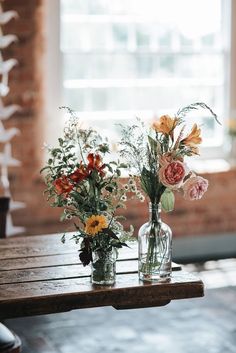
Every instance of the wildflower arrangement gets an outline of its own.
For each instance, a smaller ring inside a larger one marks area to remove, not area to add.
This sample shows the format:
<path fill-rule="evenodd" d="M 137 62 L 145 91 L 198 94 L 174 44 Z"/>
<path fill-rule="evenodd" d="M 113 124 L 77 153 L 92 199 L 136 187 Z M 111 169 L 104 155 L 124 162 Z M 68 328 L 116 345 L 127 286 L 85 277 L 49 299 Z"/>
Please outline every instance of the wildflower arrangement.
<path fill-rule="evenodd" d="M 131 237 L 132 233 L 132 227 L 129 232 L 125 232 L 122 225 L 119 220 L 123 217 L 117 215 L 117 209 L 125 207 L 126 193 L 130 191 L 130 187 L 124 188 L 120 183 L 119 178 L 121 173 L 121 169 L 127 166 L 117 161 L 106 163 L 105 158 L 110 151 L 108 143 L 97 132 L 91 128 L 87 129 L 82 128 L 77 118 L 69 108 L 65 108 L 70 112 L 70 118 L 64 129 L 63 137 L 58 139 L 59 146 L 55 148 L 48 148 L 49 158 L 46 165 L 42 170 L 45 174 L 45 180 L 47 187 L 46 192 L 52 207 L 61 207 L 63 210 L 61 220 L 70 219 L 74 220 L 75 233 L 72 237 L 76 242 L 80 244 L 80 259 L 84 266 L 89 264 L 93 259 L 93 252 L 96 251 L 104 255 L 113 249 L 118 249 L 126 245 L 125 241 Z M 65 234 L 61 240 L 65 242 Z"/>
<path fill-rule="evenodd" d="M 196 109 L 201 108 L 207 109 L 217 119 L 212 110 L 204 103 L 195 103 L 178 111 L 175 116 L 164 115 L 153 122 L 148 130 L 142 121 L 138 118 L 138 124 L 131 126 L 121 126 L 122 132 L 122 137 L 120 143 L 121 147 L 120 152 L 122 156 L 128 164 L 130 171 L 132 177 L 138 180 L 143 191 L 150 200 L 150 217 L 149 222 L 145 223 L 140 229 L 138 234 L 139 242 L 139 278 L 144 281 L 160 281 L 170 279 L 171 271 L 171 246 L 172 233 L 170 227 L 162 222 L 160 218 L 160 208 L 167 212 L 173 210 L 175 197 L 173 191 L 181 191 L 185 200 L 195 200 L 200 199 L 207 190 L 208 186 L 208 182 L 205 178 L 198 176 L 190 170 L 185 161 L 185 157 L 190 157 L 199 154 L 198 146 L 202 141 L 201 134 L 201 130 L 197 124 L 193 125 L 190 131 L 186 131 L 184 120 L 185 115 L 189 112 Z"/>
<path fill-rule="evenodd" d="M 187 200 L 196 200 L 201 198 L 208 188 L 208 181 L 202 177 L 197 175 L 192 171 L 188 167 L 184 160 L 185 157 L 190 157 L 199 154 L 199 145 L 202 141 L 201 130 L 197 123 L 192 126 L 191 131 L 185 132 L 186 128 L 184 118 L 188 112 L 201 108 L 207 109 L 211 114 L 218 121 L 215 113 L 204 103 L 194 103 L 178 111 L 174 117 L 167 115 L 163 115 L 159 119 L 154 121 L 148 131 L 145 127 L 143 122 L 138 119 L 138 124 L 130 126 L 122 126 L 122 138 L 120 142 L 121 148 L 120 152 L 122 157 L 124 157 L 130 168 L 131 174 L 137 177 L 140 181 L 141 188 L 153 204 L 161 203 L 162 209 L 167 212 L 173 210 L 174 206 L 174 195 L 173 191 L 182 191 L 183 197 Z"/>

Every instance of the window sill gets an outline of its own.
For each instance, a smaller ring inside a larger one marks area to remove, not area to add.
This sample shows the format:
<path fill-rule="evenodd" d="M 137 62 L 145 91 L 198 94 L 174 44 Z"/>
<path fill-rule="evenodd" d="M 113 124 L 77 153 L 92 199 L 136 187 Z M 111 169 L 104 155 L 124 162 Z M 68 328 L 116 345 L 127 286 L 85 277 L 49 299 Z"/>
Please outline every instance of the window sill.
<path fill-rule="evenodd" d="M 202 159 L 200 160 L 196 160 L 189 162 L 188 160 L 188 166 L 197 173 L 214 173 L 230 171 L 233 167 L 228 160 L 224 159 Z"/>

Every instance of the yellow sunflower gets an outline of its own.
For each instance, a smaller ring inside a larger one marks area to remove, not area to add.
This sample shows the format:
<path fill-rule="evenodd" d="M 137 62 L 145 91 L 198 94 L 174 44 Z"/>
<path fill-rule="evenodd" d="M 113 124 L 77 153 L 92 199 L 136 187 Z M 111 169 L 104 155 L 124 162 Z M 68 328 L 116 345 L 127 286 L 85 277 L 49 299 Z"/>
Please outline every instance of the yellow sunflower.
<path fill-rule="evenodd" d="M 108 226 L 105 216 L 101 215 L 93 215 L 86 220 L 85 229 L 85 233 L 90 234 L 88 235 L 94 236 L 100 232 L 102 230 Z"/>

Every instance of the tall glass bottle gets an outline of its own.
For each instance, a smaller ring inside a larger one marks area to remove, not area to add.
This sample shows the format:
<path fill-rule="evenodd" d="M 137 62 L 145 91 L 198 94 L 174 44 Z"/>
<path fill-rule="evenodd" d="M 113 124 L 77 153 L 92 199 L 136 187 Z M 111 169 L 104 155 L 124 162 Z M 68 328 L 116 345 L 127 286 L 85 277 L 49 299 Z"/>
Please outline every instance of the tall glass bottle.
<path fill-rule="evenodd" d="M 144 281 L 165 281 L 169 279 L 171 275 L 172 263 L 172 232 L 169 226 L 161 221 L 161 204 L 156 204 L 150 203 L 149 208 L 149 222 L 142 225 L 140 229 L 138 234 L 139 244 L 139 278 Z"/>

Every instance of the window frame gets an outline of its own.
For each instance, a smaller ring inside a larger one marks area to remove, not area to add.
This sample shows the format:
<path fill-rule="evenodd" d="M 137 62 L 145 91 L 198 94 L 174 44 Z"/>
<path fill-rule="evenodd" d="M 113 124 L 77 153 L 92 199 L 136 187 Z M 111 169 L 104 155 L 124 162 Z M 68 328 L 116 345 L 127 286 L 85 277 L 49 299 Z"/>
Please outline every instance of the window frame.
<path fill-rule="evenodd" d="M 62 54 L 60 50 L 60 0 L 45 1 L 45 38 L 46 44 L 45 49 L 45 59 L 44 64 L 46 71 L 44 89 L 45 114 L 47 125 L 45 131 L 45 140 L 53 144 L 57 141 L 57 133 L 59 135 L 63 128 L 63 121 L 62 112 L 57 108 L 63 105 L 63 96 L 62 61 Z M 236 1 L 228 0 L 227 5 L 223 6 L 224 12 L 223 17 L 223 21 L 227 21 L 230 17 L 230 23 L 225 24 L 224 28 L 229 28 L 230 34 L 225 30 L 226 42 L 224 65 L 226 72 L 225 77 L 226 97 L 224 109 L 224 114 L 226 119 L 231 118 L 236 118 L 236 69 L 234 65 L 236 61 Z M 222 145 L 210 147 L 201 147 L 201 159 L 227 159 L 227 145 L 229 145 L 229 139 L 225 131 L 223 138 Z M 223 4 L 227 4 L 225 0 L 221 0 Z M 226 54 L 229 49 L 229 55 Z"/>

